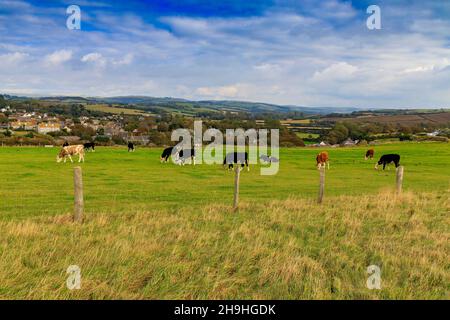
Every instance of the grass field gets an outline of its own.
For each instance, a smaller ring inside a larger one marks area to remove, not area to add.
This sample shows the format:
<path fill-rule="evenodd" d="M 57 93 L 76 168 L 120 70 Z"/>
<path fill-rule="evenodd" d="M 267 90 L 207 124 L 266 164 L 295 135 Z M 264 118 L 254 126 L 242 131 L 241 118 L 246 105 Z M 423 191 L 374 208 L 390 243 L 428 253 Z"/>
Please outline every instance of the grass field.
<path fill-rule="evenodd" d="M 303 139 L 306 138 L 316 139 L 320 137 L 320 135 L 315 133 L 299 132 L 295 132 L 295 133 L 298 137 Z"/>
<path fill-rule="evenodd" d="M 105 112 L 106 113 L 118 114 L 133 115 L 149 115 L 149 113 L 147 112 L 142 111 L 134 109 L 128 108 L 111 107 L 107 105 L 99 104 L 89 104 L 85 106 L 88 110 Z"/>
<path fill-rule="evenodd" d="M 83 168 L 86 220 L 82 226 L 71 223 L 73 200 L 73 164 L 55 163 L 57 149 L 6 147 L 0 149 L 0 298 L 174 298 L 215 299 L 222 298 L 325 299 L 448 298 L 450 279 L 449 185 L 450 176 L 448 143 L 404 143 L 376 146 L 376 159 L 383 153 L 399 152 L 405 169 L 403 196 L 394 196 L 395 170 L 374 171 L 374 161 L 364 161 L 364 148 L 330 148 L 331 168 L 327 173 L 325 202 L 321 205 L 315 204 L 319 179 L 314 159 L 318 148 L 281 149 L 279 174 L 272 176 L 261 176 L 257 165 L 241 173 L 241 210 L 231 214 L 233 175 L 218 165 L 179 166 L 158 163 L 161 149 L 138 148 L 135 153 L 128 153 L 125 148 L 100 148 L 94 153 L 88 153 Z M 65 287 L 66 269 L 71 264 L 80 265 L 82 272 L 82 289 L 71 291 Z M 382 268 L 382 290 L 366 289 L 367 268 L 372 263 Z"/>

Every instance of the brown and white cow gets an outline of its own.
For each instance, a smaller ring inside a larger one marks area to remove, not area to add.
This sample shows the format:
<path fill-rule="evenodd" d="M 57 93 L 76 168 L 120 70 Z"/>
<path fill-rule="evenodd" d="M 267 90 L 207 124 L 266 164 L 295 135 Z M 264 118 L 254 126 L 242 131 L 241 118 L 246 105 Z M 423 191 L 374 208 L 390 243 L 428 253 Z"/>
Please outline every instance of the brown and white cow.
<path fill-rule="evenodd" d="M 73 163 L 72 157 L 70 156 L 77 155 L 79 156 L 78 162 L 84 161 L 84 146 L 82 145 L 74 145 L 70 146 L 67 146 L 62 148 L 56 158 L 56 160 L 59 164 L 63 159 L 65 164 L 67 158 L 69 158 L 72 163 Z"/>
<path fill-rule="evenodd" d="M 372 159 L 373 159 L 374 155 L 374 149 L 371 149 L 367 150 L 365 157 L 365 160 Z"/>
<path fill-rule="evenodd" d="M 327 164 L 329 170 L 329 159 L 328 152 L 324 151 L 322 152 L 321 152 L 316 156 L 317 168 L 320 169 L 323 165 L 324 169 Z"/>

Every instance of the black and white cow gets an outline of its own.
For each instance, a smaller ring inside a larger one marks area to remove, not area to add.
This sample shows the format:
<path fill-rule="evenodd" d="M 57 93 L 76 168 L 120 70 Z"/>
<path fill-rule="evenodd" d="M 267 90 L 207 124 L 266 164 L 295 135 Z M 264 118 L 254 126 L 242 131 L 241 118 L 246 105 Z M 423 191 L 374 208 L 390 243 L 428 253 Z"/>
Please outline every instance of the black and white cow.
<path fill-rule="evenodd" d="M 128 152 L 134 152 L 135 148 L 133 143 L 132 142 L 128 142 Z"/>
<path fill-rule="evenodd" d="M 84 143 L 83 145 L 85 150 L 88 151 L 90 149 L 92 150 L 90 151 L 95 151 L 95 143 L 93 142 L 87 142 L 89 143 Z"/>
<path fill-rule="evenodd" d="M 223 166 L 228 165 L 229 170 L 233 168 L 234 164 L 241 164 L 241 167 L 247 166 L 247 170 L 249 171 L 248 157 L 248 153 L 246 152 L 231 152 L 233 153 L 228 153 L 224 159 L 223 164 Z"/>
<path fill-rule="evenodd" d="M 67 141 L 65 141 L 62 146 L 62 147 L 66 147 L 70 145 L 69 144 Z"/>
<path fill-rule="evenodd" d="M 172 150 L 173 152 L 174 147 L 169 147 L 165 149 L 164 149 L 161 155 L 160 160 L 161 164 L 163 162 L 167 162 L 170 156 L 172 155 Z"/>
<path fill-rule="evenodd" d="M 191 148 L 193 149 L 183 149 L 178 152 L 176 162 L 180 165 L 184 165 L 186 161 L 186 160 L 191 159 L 191 164 L 195 165 L 195 149 Z"/>
<path fill-rule="evenodd" d="M 379 161 L 376 163 L 375 168 L 376 169 L 378 169 L 378 165 L 384 164 L 383 165 L 383 171 L 387 165 L 391 163 L 394 163 L 396 168 L 400 165 L 400 155 L 396 154 L 385 154 L 387 155 L 382 155 Z"/>

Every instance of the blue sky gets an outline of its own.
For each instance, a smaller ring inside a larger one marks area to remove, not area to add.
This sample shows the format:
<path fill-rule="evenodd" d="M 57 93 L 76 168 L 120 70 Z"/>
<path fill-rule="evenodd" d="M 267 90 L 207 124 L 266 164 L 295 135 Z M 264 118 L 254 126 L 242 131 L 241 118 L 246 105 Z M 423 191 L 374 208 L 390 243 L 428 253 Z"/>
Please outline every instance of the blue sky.
<path fill-rule="evenodd" d="M 223 99 L 257 101 L 281 104 L 312 106 L 386 108 L 426 107 L 450 107 L 450 1 L 411 1 L 401 0 L 379 1 L 309 0 L 217 1 L 184 0 L 148 1 L 56 0 L 52 1 L 0 0 L 0 92 L 17 94 L 106 96 L 121 95 L 169 96 L 193 99 Z M 73 3 L 81 8 L 81 30 L 67 30 L 66 25 L 66 8 Z M 381 8 L 382 30 L 368 30 L 366 26 L 367 6 L 375 4 Z"/>

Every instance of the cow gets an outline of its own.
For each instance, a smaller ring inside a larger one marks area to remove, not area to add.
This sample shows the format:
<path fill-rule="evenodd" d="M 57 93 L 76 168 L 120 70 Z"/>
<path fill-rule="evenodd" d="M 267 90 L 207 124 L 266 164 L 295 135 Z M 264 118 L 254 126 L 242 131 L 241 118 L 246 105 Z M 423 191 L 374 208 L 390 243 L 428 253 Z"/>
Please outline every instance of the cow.
<path fill-rule="evenodd" d="M 328 152 L 324 151 L 322 152 L 320 152 L 316 157 L 317 168 L 320 169 L 323 165 L 324 169 L 327 164 L 329 170 L 329 157 Z"/>
<path fill-rule="evenodd" d="M 172 153 L 172 152 L 174 148 L 175 147 L 169 147 L 165 149 L 164 149 L 161 155 L 160 160 L 161 164 L 163 162 L 167 162 Z"/>
<path fill-rule="evenodd" d="M 367 149 L 365 156 L 365 160 L 372 159 L 373 159 L 374 155 L 374 149 L 369 149 L 368 151 Z"/>
<path fill-rule="evenodd" d="M 383 165 L 383 170 L 385 170 L 386 165 L 391 164 L 389 163 L 394 163 L 396 168 L 400 165 L 400 155 L 396 154 L 385 154 L 387 155 L 382 155 L 380 159 L 375 165 L 375 169 L 378 170 L 378 165 L 384 164 Z"/>
<path fill-rule="evenodd" d="M 128 152 L 134 152 L 135 148 L 133 143 L 132 142 L 128 142 Z"/>
<path fill-rule="evenodd" d="M 195 149 L 181 149 L 177 154 L 177 161 L 179 165 L 184 165 L 186 160 L 190 158 L 191 160 L 191 164 L 195 165 Z"/>
<path fill-rule="evenodd" d="M 223 164 L 223 166 L 228 165 L 228 170 L 232 169 L 234 164 L 241 164 L 241 167 L 247 166 L 247 171 L 249 171 L 250 170 L 248 160 L 248 153 L 246 152 L 231 152 L 233 153 L 228 153 L 224 159 Z"/>
<path fill-rule="evenodd" d="M 270 163 L 270 157 L 266 155 L 261 155 L 260 158 L 261 161 L 265 163 Z"/>
<path fill-rule="evenodd" d="M 93 151 L 95 151 L 95 143 L 93 142 L 87 142 L 89 143 L 84 143 L 83 145 L 85 150 L 88 151 L 90 148 Z"/>
<path fill-rule="evenodd" d="M 272 156 L 262 155 L 261 154 L 260 159 L 261 161 L 267 163 L 274 163 L 279 162 L 279 159 L 275 157 Z"/>
<path fill-rule="evenodd" d="M 275 163 L 279 162 L 279 159 L 273 156 L 271 156 L 269 157 L 270 163 Z"/>
<path fill-rule="evenodd" d="M 84 146 L 82 145 L 74 145 L 70 146 L 67 146 L 62 148 L 56 158 L 57 163 L 61 162 L 63 159 L 65 164 L 67 158 L 69 158 L 72 163 L 73 163 L 72 157 L 70 156 L 74 155 L 78 155 L 79 157 L 78 162 L 84 161 Z"/>
<path fill-rule="evenodd" d="M 67 141 L 65 141 L 62 146 L 62 147 L 66 147 L 70 145 L 69 144 Z"/>

